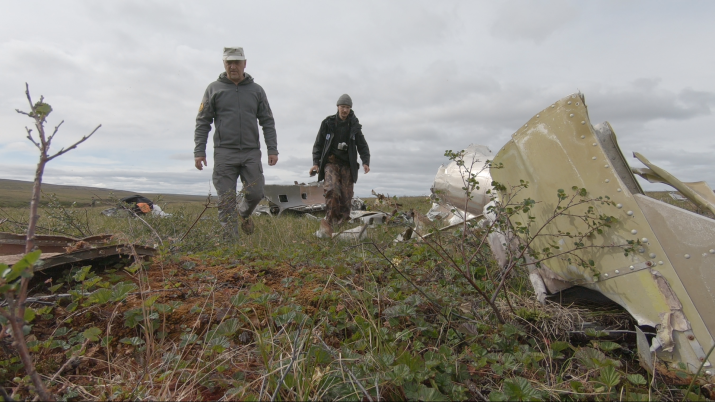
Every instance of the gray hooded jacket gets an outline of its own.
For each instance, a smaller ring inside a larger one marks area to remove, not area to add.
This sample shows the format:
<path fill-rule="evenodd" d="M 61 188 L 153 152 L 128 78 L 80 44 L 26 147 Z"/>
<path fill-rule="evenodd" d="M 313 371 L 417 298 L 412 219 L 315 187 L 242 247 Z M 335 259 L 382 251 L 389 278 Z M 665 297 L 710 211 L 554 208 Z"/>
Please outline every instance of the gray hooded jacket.
<path fill-rule="evenodd" d="M 258 122 L 262 126 L 264 137 L 269 155 L 278 155 L 277 139 L 273 115 L 265 93 L 262 87 L 254 82 L 253 78 L 249 74 L 245 74 L 245 79 L 237 85 L 228 79 L 224 71 L 216 81 L 209 84 L 204 94 L 196 120 L 194 157 L 205 157 L 207 139 L 213 122 L 215 128 L 213 138 L 215 148 L 230 148 L 243 150 L 250 149 L 260 149 Z"/>

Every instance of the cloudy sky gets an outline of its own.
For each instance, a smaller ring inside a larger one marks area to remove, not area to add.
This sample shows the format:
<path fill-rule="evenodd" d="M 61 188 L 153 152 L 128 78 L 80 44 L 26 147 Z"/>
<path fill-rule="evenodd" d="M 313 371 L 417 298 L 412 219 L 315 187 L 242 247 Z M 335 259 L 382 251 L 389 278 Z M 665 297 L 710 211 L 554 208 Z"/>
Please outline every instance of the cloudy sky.
<path fill-rule="evenodd" d="M 550 103 L 576 91 L 584 92 L 593 124 L 609 120 L 616 132 L 622 149 L 632 166 L 643 167 L 629 155 L 635 150 L 685 181 L 705 180 L 714 188 L 715 109 L 715 2 L 609 1 L 368 1 L 353 2 L 289 1 L 138 1 L 0 1 L 0 178 L 32 180 L 37 153 L 23 131 L 31 121 L 13 110 L 27 108 L 23 83 L 28 82 L 34 98 L 42 94 L 54 108 L 49 125 L 66 120 L 54 143 L 55 149 L 73 142 L 101 122 L 102 128 L 80 148 L 50 163 L 44 177 L 47 183 L 97 186 L 134 191 L 205 194 L 210 190 L 211 170 L 196 171 L 192 156 L 195 117 L 204 89 L 222 70 L 222 46 L 243 46 L 248 59 L 247 71 L 266 90 L 276 121 L 280 159 L 276 167 L 264 166 L 267 184 L 283 184 L 309 180 L 312 144 L 322 119 L 335 111 L 335 102 L 343 92 L 351 95 L 372 153 L 371 174 L 360 176 L 355 194 L 368 195 L 371 189 L 393 195 L 426 195 L 446 149 L 459 150 L 474 142 L 498 151 L 521 124 Z M 645 189 L 665 188 L 644 184 Z"/>

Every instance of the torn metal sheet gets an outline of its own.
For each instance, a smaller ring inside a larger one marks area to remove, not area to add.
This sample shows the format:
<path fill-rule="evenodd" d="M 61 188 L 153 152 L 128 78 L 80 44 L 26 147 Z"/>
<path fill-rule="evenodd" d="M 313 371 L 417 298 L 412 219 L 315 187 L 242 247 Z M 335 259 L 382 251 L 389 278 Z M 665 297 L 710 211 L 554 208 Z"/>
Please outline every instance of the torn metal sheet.
<path fill-rule="evenodd" d="M 325 210 L 325 200 L 323 194 L 323 182 L 306 183 L 291 185 L 264 185 L 264 196 L 269 202 L 271 208 L 276 214 L 280 215 L 286 210 L 290 210 L 298 212 L 315 212 Z"/>
<path fill-rule="evenodd" d="M 112 235 L 106 234 L 85 237 L 81 239 L 67 236 L 41 235 L 36 235 L 34 242 L 35 246 L 44 252 L 51 253 L 64 253 L 70 248 L 74 247 L 78 244 L 87 244 L 91 245 L 104 244 L 111 240 Z M 25 253 L 26 235 L 13 233 L 0 232 L 0 255 L 11 255 Z"/>
<path fill-rule="evenodd" d="M 653 359 L 653 353 L 650 349 L 650 345 L 648 341 L 644 332 L 636 325 L 637 347 L 639 355 L 639 361 L 642 367 L 652 373 L 655 369 Z"/>
<path fill-rule="evenodd" d="M 436 202 L 433 202 L 431 209 L 427 212 L 426 216 L 429 220 L 434 221 L 438 220 L 441 221 L 446 221 L 450 219 L 455 214 L 451 213 L 454 208 L 444 205 L 442 205 Z"/>
<path fill-rule="evenodd" d="M 680 201 L 687 201 L 687 198 L 675 192 L 669 192 L 668 194 L 673 200 Z"/>
<path fill-rule="evenodd" d="M 316 216 L 306 212 L 306 213 L 303 214 L 304 217 L 312 220 L 319 221 L 323 219 Z"/>
<path fill-rule="evenodd" d="M 102 260 L 106 260 L 113 257 L 133 257 L 135 253 L 139 258 L 155 256 L 156 250 L 155 248 L 139 245 L 121 245 L 108 245 L 97 247 L 80 249 L 69 252 L 61 253 L 42 253 L 34 269 L 35 272 L 44 271 L 63 266 L 72 265 L 91 265 L 96 262 Z M 0 262 L 10 266 L 23 259 L 24 253 L 18 254 L 0 256 Z"/>
<path fill-rule="evenodd" d="M 684 183 L 665 170 L 653 164 L 640 154 L 636 152 L 634 155 L 638 160 L 648 167 L 648 169 L 639 168 L 633 169 L 633 172 L 640 175 L 650 182 L 658 182 L 667 184 L 675 188 L 695 204 L 702 208 L 706 209 L 715 215 L 715 195 L 705 182 L 691 183 L 695 185 L 691 187 L 688 183 Z"/>
<path fill-rule="evenodd" d="M 353 210 L 350 214 L 351 221 L 355 222 L 359 220 L 363 223 L 369 225 L 369 227 L 373 228 L 378 225 L 382 225 L 387 223 L 388 218 L 387 214 L 382 212 L 368 211 L 357 211 Z"/>
<path fill-rule="evenodd" d="M 345 241 L 349 241 L 362 240 L 367 236 L 367 232 L 368 224 L 363 224 L 360 226 L 356 227 L 337 233 L 333 233 L 332 238 L 338 240 Z"/>
<path fill-rule="evenodd" d="M 431 189 L 433 195 L 438 198 L 441 205 L 449 206 L 476 215 L 482 214 L 484 206 L 490 201 L 490 196 L 485 192 L 491 188 L 492 177 L 487 163 L 495 158 L 487 146 L 472 144 L 464 150 L 463 165 L 453 161 L 446 165 L 440 166 Z M 467 202 L 464 189 L 465 185 L 464 178 L 467 169 L 471 169 L 471 173 L 476 175 L 476 179 L 479 184 L 479 189 L 475 189 L 472 193 L 472 198 Z"/>
<path fill-rule="evenodd" d="M 293 185 L 264 185 L 264 197 L 269 203 L 268 212 L 277 215 L 281 215 L 284 211 L 288 210 L 301 213 L 308 213 L 324 211 L 326 207 L 323 188 L 323 182 L 300 183 L 297 182 Z M 361 210 L 365 208 L 365 202 L 356 197 L 352 199 L 351 206 L 352 210 Z M 258 212 L 261 213 L 266 213 L 266 206 Z"/>
<path fill-rule="evenodd" d="M 618 221 L 602 235 L 584 239 L 588 247 L 574 252 L 583 260 L 595 262 L 592 270 L 574 266 L 565 258 L 554 258 L 544 261 L 538 271 L 547 289 L 552 293 L 570 284 L 578 284 L 598 292 L 624 307 L 640 324 L 655 327 L 658 332 L 648 347 L 656 352 L 658 360 L 671 364 L 684 363 L 688 371 L 695 373 L 704 358 L 703 350 L 708 350 L 715 342 L 715 259 L 715 220 L 676 207 L 645 196 L 628 166 L 617 144 L 615 133 L 607 122 L 594 126 L 590 123 L 584 96 L 578 93 L 566 97 L 548 106 L 528 120 L 493 158 L 495 164 L 502 164 L 504 168 L 491 170 L 494 180 L 508 187 L 519 185 L 521 179 L 529 182 L 528 188 L 521 189 L 513 203 L 528 198 L 539 201 L 530 211 L 537 227 L 543 226 L 552 215 L 557 201 L 556 193 L 559 188 L 586 188 L 591 196 L 608 196 L 617 206 L 594 202 L 582 208 L 592 207 L 597 213 L 616 217 Z M 649 169 L 691 199 L 699 199 L 701 205 L 710 209 L 705 197 L 640 156 L 636 155 Z M 548 222 L 541 233 L 558 235 L 558 231 L 576 233 L 587 229 L 582 221 L 560 217 Z M 637 242 L 636 252 L 625 255 L 622 249 L 610 246 L 624 244 L 628 241 Z M 549 246 L 547 238 L 537 238 L 530 246 L 538 250 Z M 711 365 L 715 356 L 711 356 L 706 365 Z M 643 365 L 652 369 L 652 365 L 645 361 Z M 708 189 L 699 188 L 708 196 Z"/>
<path fill-rule="evenodd" d="M 270 206 L 262 205 L 258 205 L 254 210 L 253 215 L 257 216 L 264 215 L 271 215 L 271 210 Z"/>
<path fill-rule="evenodd" d="M 428 233 L 424 231 L 421 232 L 412 227 L 408 227 L 403 233 L 398 235 L 394 242 L 401 242 L 406 241 L 417 238 L 421 238 L 423 239 L 431 237 L 435 232 Z M 441 232 L 459 228 L 464 226 L 464 221 L 462 221 L 457 223 L 451 224 L 438 229 L 437 232 Z M 472 216 L 467 219 L 467 222 L 482 218 L 484 215 L 479 215 L 475 216 Z"/>

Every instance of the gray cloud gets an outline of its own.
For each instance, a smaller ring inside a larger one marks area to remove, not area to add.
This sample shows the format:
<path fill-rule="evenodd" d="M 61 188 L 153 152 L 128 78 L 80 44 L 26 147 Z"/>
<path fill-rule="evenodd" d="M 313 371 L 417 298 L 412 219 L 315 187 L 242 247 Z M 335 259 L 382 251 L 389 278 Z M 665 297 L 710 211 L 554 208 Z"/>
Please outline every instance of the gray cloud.
<path fill-rule="evenodd" d="M 538 44 L 542 42 L 549 36 L 575 19 L 578 15 L 578 10 L 572 2 L 565 0 L 535 1 L 507 0 L 500 2 L 497 12 L 491 27 L 491 32 L 495 37 L 508 40 L 517 40 L 530 41 Z"/>
<path fill-rule="evenodd" d="M 674 91 L 660 87 L 661 79 L 650 79 L 640 78 L 633 81 L 630 86 L 616 88 L 609 86 L 601 86 L 587 95 L 587 103 L 597 105 L 598 111 L 613 120 L 635 122 L 642 124 L 652 120 L 663 119 L 684 120 L 711 114 L 711 107 L 715 107 L 715 92 L 694 90 L 690 88 L 684 88 Z"/>
<path fill-rule="evenodd" d="M 31 122 L 13 111 L 25 105 L 23 82 L 29 82 L 35 98 L 43 93 L 54 108 L 49 124 L 66 121 L 54 145 L 55 149 L 71 143 L 102 122 L 100 132 L 77 150 L 51 163 L 46 178 L 54 183 L 92 183 L 113 188 L 205 194 L 209 186 L 211 170 L 195 171 L 191 155 L 196 111 L 205 87 L 222 71 L 220 56 L 223 45 L 243 45 L 249 58 L 247 70 L 267 92 L 278 129 L 280 160 L 276 167 L 264 166 L 268 183 L 279 184 L 308 180 L 312 146 L 322 118 L 335 112 L 335 101 L 341 93 L 350 93 L 372 152 L 371 174 L 360 176 L 355 193 L 427 194 L 445 149 L 461 150 L 471 143 L 486 144 L 496 153 L 518 127 L 553 101 L 579 89 L 584 91 L 593 122 L 611 121 L 626 155 L 638 150 L 678 176 L 715 181 L 704 155 L 715 147 L 712 134 L 715 86 L 710 79 L 713 57 L 701 50 L 715 45 L 708 18 L 715 7 L 705 3 L 686 7 L 650 7 L 650 3 L 567 3 L 559 0 L 550 2 L 462 3 L 439 4 L 426 1 L 364 2 L 341 6 L 330 2 L 215 2 L 203 3 L 156 1 L 109 3 L 78 1 L 46 4 L 42 9 L 18 1 L 7 6 L 0 18 L 0 92 L 0 154 L 3 178 L 31 179 L 37 154 L 24 138 L 24 126 Z M 37 26 L 28 32 L 24 22 L 31 17 Z M 603 20 L 609 20 L 609 30 L 603 30 Z"/>

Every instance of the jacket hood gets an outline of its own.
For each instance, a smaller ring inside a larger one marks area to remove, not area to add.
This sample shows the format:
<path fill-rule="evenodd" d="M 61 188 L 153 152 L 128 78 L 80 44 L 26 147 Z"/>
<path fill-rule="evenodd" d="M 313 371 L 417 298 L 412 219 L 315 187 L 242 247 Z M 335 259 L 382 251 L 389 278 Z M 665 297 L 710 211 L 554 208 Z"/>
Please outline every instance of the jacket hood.
<path fill-rule="evenodd" d="M 224 83 L 235 85 L 231 80 L 227 78 L 227 73 L 225 72 L 221 72 L 217 80 L 218 81 Z M 250 74 L 246 73 L 244 73 L 245 77 L 243 81 L 242 81 L 237 85 L 246 85 L 254 82 L 253 78 Z"/>

